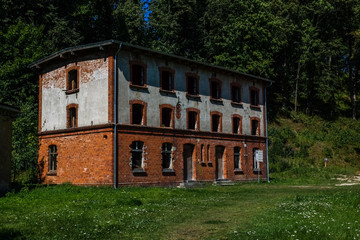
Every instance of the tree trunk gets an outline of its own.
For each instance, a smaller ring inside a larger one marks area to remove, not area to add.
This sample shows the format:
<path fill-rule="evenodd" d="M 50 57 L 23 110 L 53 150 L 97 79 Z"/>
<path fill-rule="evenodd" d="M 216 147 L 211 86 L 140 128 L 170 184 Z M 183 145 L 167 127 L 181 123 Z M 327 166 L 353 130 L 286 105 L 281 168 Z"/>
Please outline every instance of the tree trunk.
<path fill-rule="evenodd" d="M 297 113 L 297 107 L 298 91 L 298 85 L 300 74 L 300 67 L 301 69 L 300 58 L 299 60 L 297 69 L 297 73 L 295 81 L 295 93 L 294 108 L 295 113 Z"/>

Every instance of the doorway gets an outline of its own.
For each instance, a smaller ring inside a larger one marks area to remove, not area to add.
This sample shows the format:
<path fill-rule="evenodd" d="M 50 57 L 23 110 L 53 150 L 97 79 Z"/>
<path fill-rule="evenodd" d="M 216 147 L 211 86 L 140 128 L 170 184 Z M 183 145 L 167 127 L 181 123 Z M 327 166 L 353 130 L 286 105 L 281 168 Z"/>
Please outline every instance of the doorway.
<path fill-rule="evenodd" d="M 184 144 L 183 147 L 183 158 L 184 168 L 184 172 L 183 177 L 184 175 L 184 181 L 189 181 L 193 180 L 193 161 L 194 145 L 192 144 Z"/>
<path fill-rule="evenodd" d="M 216 166 L 216 179 L 224 179 L 223 168 L 223 158 L 225 147 L 223 146 L 216 146 L 215 148 Z"/>

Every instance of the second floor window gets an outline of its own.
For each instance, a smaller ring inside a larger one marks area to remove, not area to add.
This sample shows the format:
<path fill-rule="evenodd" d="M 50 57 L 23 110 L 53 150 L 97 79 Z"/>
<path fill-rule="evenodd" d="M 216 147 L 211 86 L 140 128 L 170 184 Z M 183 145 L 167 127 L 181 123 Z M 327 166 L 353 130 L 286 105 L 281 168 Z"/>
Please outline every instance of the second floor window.
<path fill-rule="evenodd" d="M 189 110 L 187 113 L 187 128 L 191 130 L 199 130 L 199 116 L 197 111 Z"/>
<path fill-rule="evenodd" d="M 172 114 L 173 116 L 172 112 L 173 112 L 171 108 L 167 108 L 165 107 L 161 109 L 161 127 L 171 127 L 172 125 Z"/>
<path fill-rule="evenodd" d="M 174 89 L 174 71 L 169 68 L 165 67 L 161 67 L 159 68 L 160 74 L 160 86 L 161 90 L 168 91 L 173 91 Z"/>
<path fill-rule="evenodd" d="M 199 93 L 199 79 L 197 75 L 193 74 L 187 74 L 186 80 L 187 82 L 187 94 L 194 96 L 197 96 Z"/>
<path fill-rule="evenodd" d="M 133 104 L 132 107 L 132 124 L 136 124 L 141 125 L 143 124 L 143 110 L 144 106 L 140 104 Z"/>
<path fill-rule="evenodd" d="M 232 85 L 231 88 L 231 99 L 233 103 L 241 103 L 241 87 L 238 85 Z"/>
<path fill-rule="evenodd" d="M 233 133 L 236 134 L 241 134 L 241 118 L 237 116 L 233 116 Z"/>
<path fill-rule="evenodd" d="M 258 107 L 259 105 L 259 90 L 256 88 L 252 88 L 254 87 L 250 88 L 250 105 L 254 107 Z"/>
<path fill-rule="evenodd" d="M 212 112 L 211 115 L 211 131 L 214 132 L 221 132 L 222 130 L 222 118 L 221 113 L 216 112 Z"/>
<path fill-rule="evenodd" d="M 78 126 L 78 113 L 77 109 L 78 105 L 76 104 L 69 104 L 71 105 L 67 106 L 67 127 L 69 128 L 73 128 Z"/>
<path fill-rule="evenodd" d="M 146 64 L 136 61 L 130 61 L 130 81 L 131 85 L 138 86 L 146 86 Z"/>
<path fill-rule="evenodd" d="M 251 122 L 251 135 L 260 135 L 259 126 L 259 120 L 255 119 L 252 119 Z"/>
<path fill-rule="evenodd" d="M 211 99 L 221 99 L 221 81 L 220 81 L 216 79 L 212 79 L 211 78 L 210 83 Z"/>

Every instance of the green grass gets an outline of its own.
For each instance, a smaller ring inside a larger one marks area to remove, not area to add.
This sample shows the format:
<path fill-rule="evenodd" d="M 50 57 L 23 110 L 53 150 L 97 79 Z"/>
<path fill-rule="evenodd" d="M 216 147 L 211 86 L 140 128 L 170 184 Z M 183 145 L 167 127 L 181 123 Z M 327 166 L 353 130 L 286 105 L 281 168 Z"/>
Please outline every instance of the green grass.
<path fill-rule="evenodd" d="M 155 188 L 126 187 L 115 189 L 104 187 L 82 187 L 67 185 L 40 187 L 30 190 L 25 188 L 18 193 L 11 193 L 0 199 L 0 239 L 359 239 L 360 229 L 359 219 L 360 203 L 360 186 L 335 187 L 322 185 L 301 187 L 288 185 L 247 183 L 224 187 L 207 185 L 203 188 L 182 189 L 174 188 Z"/>

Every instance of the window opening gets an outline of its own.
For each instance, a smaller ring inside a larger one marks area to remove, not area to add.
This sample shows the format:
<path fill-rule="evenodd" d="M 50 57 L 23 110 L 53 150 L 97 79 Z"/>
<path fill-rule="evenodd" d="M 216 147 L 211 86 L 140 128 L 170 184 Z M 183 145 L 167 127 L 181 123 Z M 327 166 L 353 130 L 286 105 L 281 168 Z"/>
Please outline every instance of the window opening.
<path fill-rule="evenodd" d="M 240 87 L 236 86 L 232 86 L 231 88 L 232 96 L 232 101 L 236 103 L 240 103 L 241 102 L 240 93 Z"/>
<path fill-rule="evenodd" d="M 210 162 L 210 145 L 207 145 L 207 161 Z"/>
<path fill-rule="evenodd" d="M 259 121 L 257 120 L 252 120 L 251 123 L 252 127 L 251 130 L 251 134 L 254 135 L 258 135 L 259 131 L 258 130 Z"/>
<path fill-rule="evenodd" d="M 173 89 L 172 83 L 173 79 L 172 79 L 173 77 L 171 72 L 164 70 L 163 69 L 161 73 L 162 75 L 162 83 L 161 85 L 163 90 L 172 91 Z"/>
<path fill-rule="evenodd" d="M 78 88 L 77 83 L 77 70 L 72 70 L 68 72 L 68 82 L 69 80 L 68 86 L 68 90 L 73 90 Z"/>
<path fill-rule="evenodd" d="M 162 146 L 162 168 L 165 169 L 172 169 L 172 156 L 171 158 L 172 152 L 172 144 L 170 143 L 163 143 Z"/>
<path fill-rule="evenodd" d="M 233 117 L 233 133 L 236 134 L 240 133 L 240 118 L 236 117 Z"/>
<path fill-rule="evenodd" d="M 191 111 L 189 111 L 188 114 L 188 129 L 196 130 L 197 122 L 197 112 Z"/>
<path fill-rule="evenodd" d="M 171 127 L 172 113 L 172 109 L 168 108 L 162 108 L 161 119 L 161 126 L 164 127 Z"/>
<path fill-rule="evenodd" d="M 193 95 L 198 95 L 198 82 L 197 78 L 196 78 L 192 76 L 188 76 L 187 78 L 188 88 L 188 94 Z"/>
<path fill-rule="evenodd" d="M 132 124 L 136 124 L 141 125 L 143 124 L 143 110 L 144 106 L 140 104 L 133 104 L 132 107 Z"/>
<path fill-rule="evenodd" d="M 76 117 L 77 119 L 76 112 L 76 108 L 73 107 L 69 109 L 69 115 L 70 117 L 69 122 L 69 126 L 70 128 L 75 127 L 76 127 Z"/>
<path fill-rule="evenodd" d="M 250 93 L 251 101 L 251 105 L 256 106 L 260 105 L 259 104 L 259 98 L 258 91 L 256 90 L 251 90 Z"/>
<path fill-rule="evenodd" d="M 132 84 L 140 86 L 144 86 L 145 81 L 144 76 L 144 70 L 145 70 L 143 66 L 135 64 L 133 64 L 132 67 Z"/>
<path fill-rule="evenodd" d="M 217 132 L 219 131 L 220 123 L 220 116 L 215 114 L 213 115 L 212 116 L 212 130 L 213 132 Z"/>
<path fill-rule="evenodd" d="M 49 164 L 48 168 L 49 172 L 55 172 L 57 168 L 57 146 L 55 145 L 50 145 L 49 148 Z"/>
<path fill-rule="evenodd" d="M 216 81 L 211 81 L 211 97 L 214 99 L 220 99 L 221 97 L 220 87 L 220 83 Z"/>
<path fill-rule="evenodd" d="M 204 146 L 205 145 L 201 144 L 201 161 L 203 164 L 204 160 Z"/>
<path fill-rule="evenodd" d="M 237 169 L 241 169 L 241 162 L 240 147 L 235 147 L 234 150 L 234 168 Z"/>
<path fill-rule="evenodd" d="M 142 162 L 143 154 L 143 142 L 139 141 L 134 141 L 131 146 L 132 150 L 131 149 L 132 157 L 132 169 L 142 169 L 143 167 L 143 160 Z"/>

